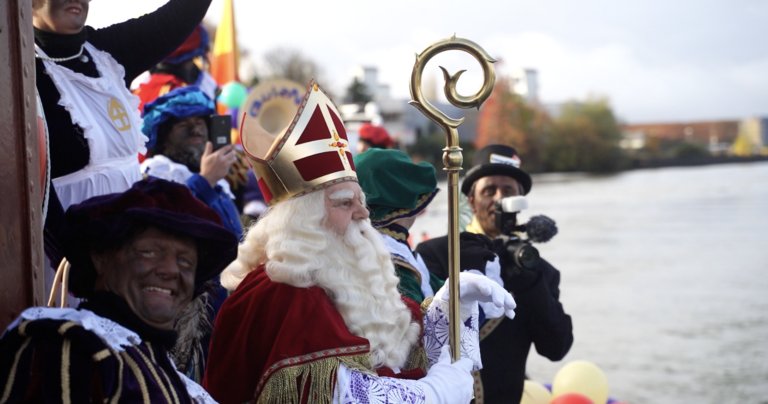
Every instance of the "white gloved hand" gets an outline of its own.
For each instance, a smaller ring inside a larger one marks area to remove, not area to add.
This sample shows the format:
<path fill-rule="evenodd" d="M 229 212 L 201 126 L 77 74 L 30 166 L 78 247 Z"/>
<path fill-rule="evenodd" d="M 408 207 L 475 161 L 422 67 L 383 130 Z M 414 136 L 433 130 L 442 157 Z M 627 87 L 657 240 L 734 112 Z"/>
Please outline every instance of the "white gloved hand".
<path fill-rule="evenodd" d="M 499 256 L 494 256 L 493 260 L 487 262 L 484 272 L 472 269 L 466 272 L 481 274 L 479 275 L 484 275 L 503 287 L 504 285 L 500 275 L 501 271 Z M 505 312 L 504 307 L 499 307 L 491 302 L 479 302 L 479 305 L 482 309 L 486 318 L 498 318 L 504 316 Z"/>
<path fill-rule="evenodd" d="M 512 295 L 496 282 L 483 275 L 479 271 L 471 270 L 462 272 L 459 275 L 460 298 L 462 309 L 466 306 L 482 303 L 487 317 L 492 318 L 499 317 L 504 314 L 511 319 L 514 319 L 516 304 Z M 439 298 L 446 302 L 450 301 L 447 281 L 436 294 L 434 298 Z M 496 310 L 492 310 L 495 306 Z"/>
<path fill-rule="evenodd" d="M 473 391 L 474 379 L 471 374 L 472 366 L 472 361 L 466 358 L 462 358 L 452 364 L 448 346 L 443 346 L 438 360 L 428 371 L 426 376 L 418 381 L 425 385 L 424 389 L 427 403 L 469 403 L 473 396 Z"/>

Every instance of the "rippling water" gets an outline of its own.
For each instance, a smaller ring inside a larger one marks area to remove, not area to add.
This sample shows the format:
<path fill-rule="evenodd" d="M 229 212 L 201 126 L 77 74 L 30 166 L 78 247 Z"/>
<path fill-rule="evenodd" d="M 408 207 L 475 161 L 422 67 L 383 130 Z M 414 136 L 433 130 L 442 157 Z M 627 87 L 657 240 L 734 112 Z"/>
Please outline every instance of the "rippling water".
<path fill-rule="evenodd" d="M 633 171 L 606 177 L 546 174 L 535 177 L 527 215 L 546 214 L 557 221 L 559 233 L 551 242 L 537 245 L 542 254 L 562 271 L 561 300 L 574 321 L 575 344 L 563 362 L 552 363 L 532 352 L 529 361 L 529 374 L 538 381 L 551 382 L 558 369 L 568 360 L 587 359 L 604 369 L 610 386 L 610 396 L 633 404 L 658 403 L 768 403 L 768 190 L 768 162 L 685 168 L 671 168 Z M 413 229 L 412 234 L 445 235 L 447 192 L 443 192 Z"/>

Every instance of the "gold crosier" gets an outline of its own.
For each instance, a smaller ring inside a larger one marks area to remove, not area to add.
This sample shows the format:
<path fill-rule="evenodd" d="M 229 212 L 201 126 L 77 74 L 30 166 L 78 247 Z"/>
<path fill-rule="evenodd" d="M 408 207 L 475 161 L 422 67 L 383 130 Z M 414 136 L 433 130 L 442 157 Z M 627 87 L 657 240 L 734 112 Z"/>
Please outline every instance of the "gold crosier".
<path fill-rule="evenodd" d="M 493 67 L 494 59 L 489 56 L 487 52 L 474 42 L 455 36 L 436 42 L 417 55 L 411 77 L 410 90 L 412 99 L 409 103 L 414 106 L 433 121 L 443 128 L 446 134 L 447 145 L 443 150 L 443 164 L 448 176 L 448 209 L 449 213 L 448 230 L 448 251 L 449 275 L 448 280 L 450 297 L 449 314 L 449 340 L 453 361 L 460 359 L 460 327 L 461 321 L 459 317 L 459 244 L 458 179 L 463 163 L 462 149 L 459 147 L 458 126 L 462 124 L 465 118 L 455 119 L 450 117 L 435 107 L 423 96 L 421 88 L 424 67 L 431 58 L 444 51 L 459 50 L 468 53 L 478 61 L 483 69 L 484 79 L 482 86 L 473 96 L 466 97 L 458 94 L 456 87 L 459 77 L 467 70 L 460 70 L 452 76 L 440 65 L 445 81 L 444 89 L 447 100 L 455 106 L 466 109 L 480 106 L 491 94 L 495 80 L 495 73 Z"/>

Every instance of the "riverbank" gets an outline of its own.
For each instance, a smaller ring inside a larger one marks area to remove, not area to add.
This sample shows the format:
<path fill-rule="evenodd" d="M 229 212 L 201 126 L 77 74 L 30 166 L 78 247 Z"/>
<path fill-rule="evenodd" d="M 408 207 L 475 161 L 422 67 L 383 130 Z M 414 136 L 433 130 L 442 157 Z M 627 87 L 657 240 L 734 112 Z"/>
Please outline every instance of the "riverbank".
<path fill-rule="evenodd" d="M 658 168 L 671 167 L 678 167 L 699 166 L 721 164 L 729 164 L 768 161 L 768 156 L 754 156 L 744 157 L 722 156 L 698 156 L 694 157 L 665 159 L 645 159 L 641 160 L 637 159 L 631 161 L 630 169 Z"/>
<path fill-rule="evenodd" d="M 560 233 L 550 242 L 536 245 L 544 257 L 561 271 L 561 300 L 567 312 L 573 316 L 575 343 L 564 361 L 553 363 L 531 351 L 527 370 L 534 381 L 551 382 L 558 369 L 570 360 L 589 360 L 602 368 L 608 379 L 610 396 L 632 404 L 680 403 L 691 402 L 707 404 L 768 403 L 768 343 L 768 277 L 764 276 L 768 261 L 764 232 L 768 225 L 768 161 L 739 164 L 714 164 L 698 167 L 673 167 L 644 170 L 630 170 L 613 175 L 553 174 L 536 175 L 525 216 L 544 214 L 556 220 Z M 437 197 L 412 230 L 412 234 L 438 236 L 446 233 L 447 203 L 444 181 Z"/>

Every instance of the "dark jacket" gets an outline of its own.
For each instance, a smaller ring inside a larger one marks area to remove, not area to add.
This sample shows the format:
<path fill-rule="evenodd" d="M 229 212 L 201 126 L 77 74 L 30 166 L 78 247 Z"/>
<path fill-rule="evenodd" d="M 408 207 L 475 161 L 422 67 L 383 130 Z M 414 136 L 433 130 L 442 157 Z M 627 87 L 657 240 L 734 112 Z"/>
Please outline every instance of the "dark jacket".
<path fill-rule="evenodd" d="M 27 309 L 18 320 L 9 327 L 0 339 L 0 382 L 4 393 L 1 402 L 63 403 L 112 402 L 192 403 L 186 380 L 176 370 L 168 355 L 168 349 L 175 343 L 175 332 L 155 329 L 138 318 L 121 298 L 107 293 L 93 295 L 91 302 L 83 302 L 80 309 L 34 308 Z M 84 313 L 79 309 L 90 310 Z"/>
<path fill-rule="evenodd" d="M 517 304 L 515 319 L 488 320 L 482 325 L 480 335 L 483 366 L 481 371 L 482 385 L 482 394 L 476 393 L 475 403 L 519 403 L 522 395 L 527 357 L 532 343 L 540 355 L 554 361 L 562 359 L 568 352 L 573 342 L 571 317 L 565 313 L 559 298 L 560 272 L 543 258 L 536 269 L 528 272 L 518 273 L 510 268 L 508 263 L 502 260 L 502 276 L 505 288 L 513 294 Z M 427 240 L 416 247 L 416 251 L 421 255 L 430 271 L 443 280 L 448 276 L 448 249 L 447 236 Z M 467 233 L 462 233 L 461 269 L 470 268 L 463 263 L 478 261 L 476 255 L 487 256 L 488 251 L 474 243 L 465 243 Z M 496 250 L 488 239 L 487 248 Z"/>

